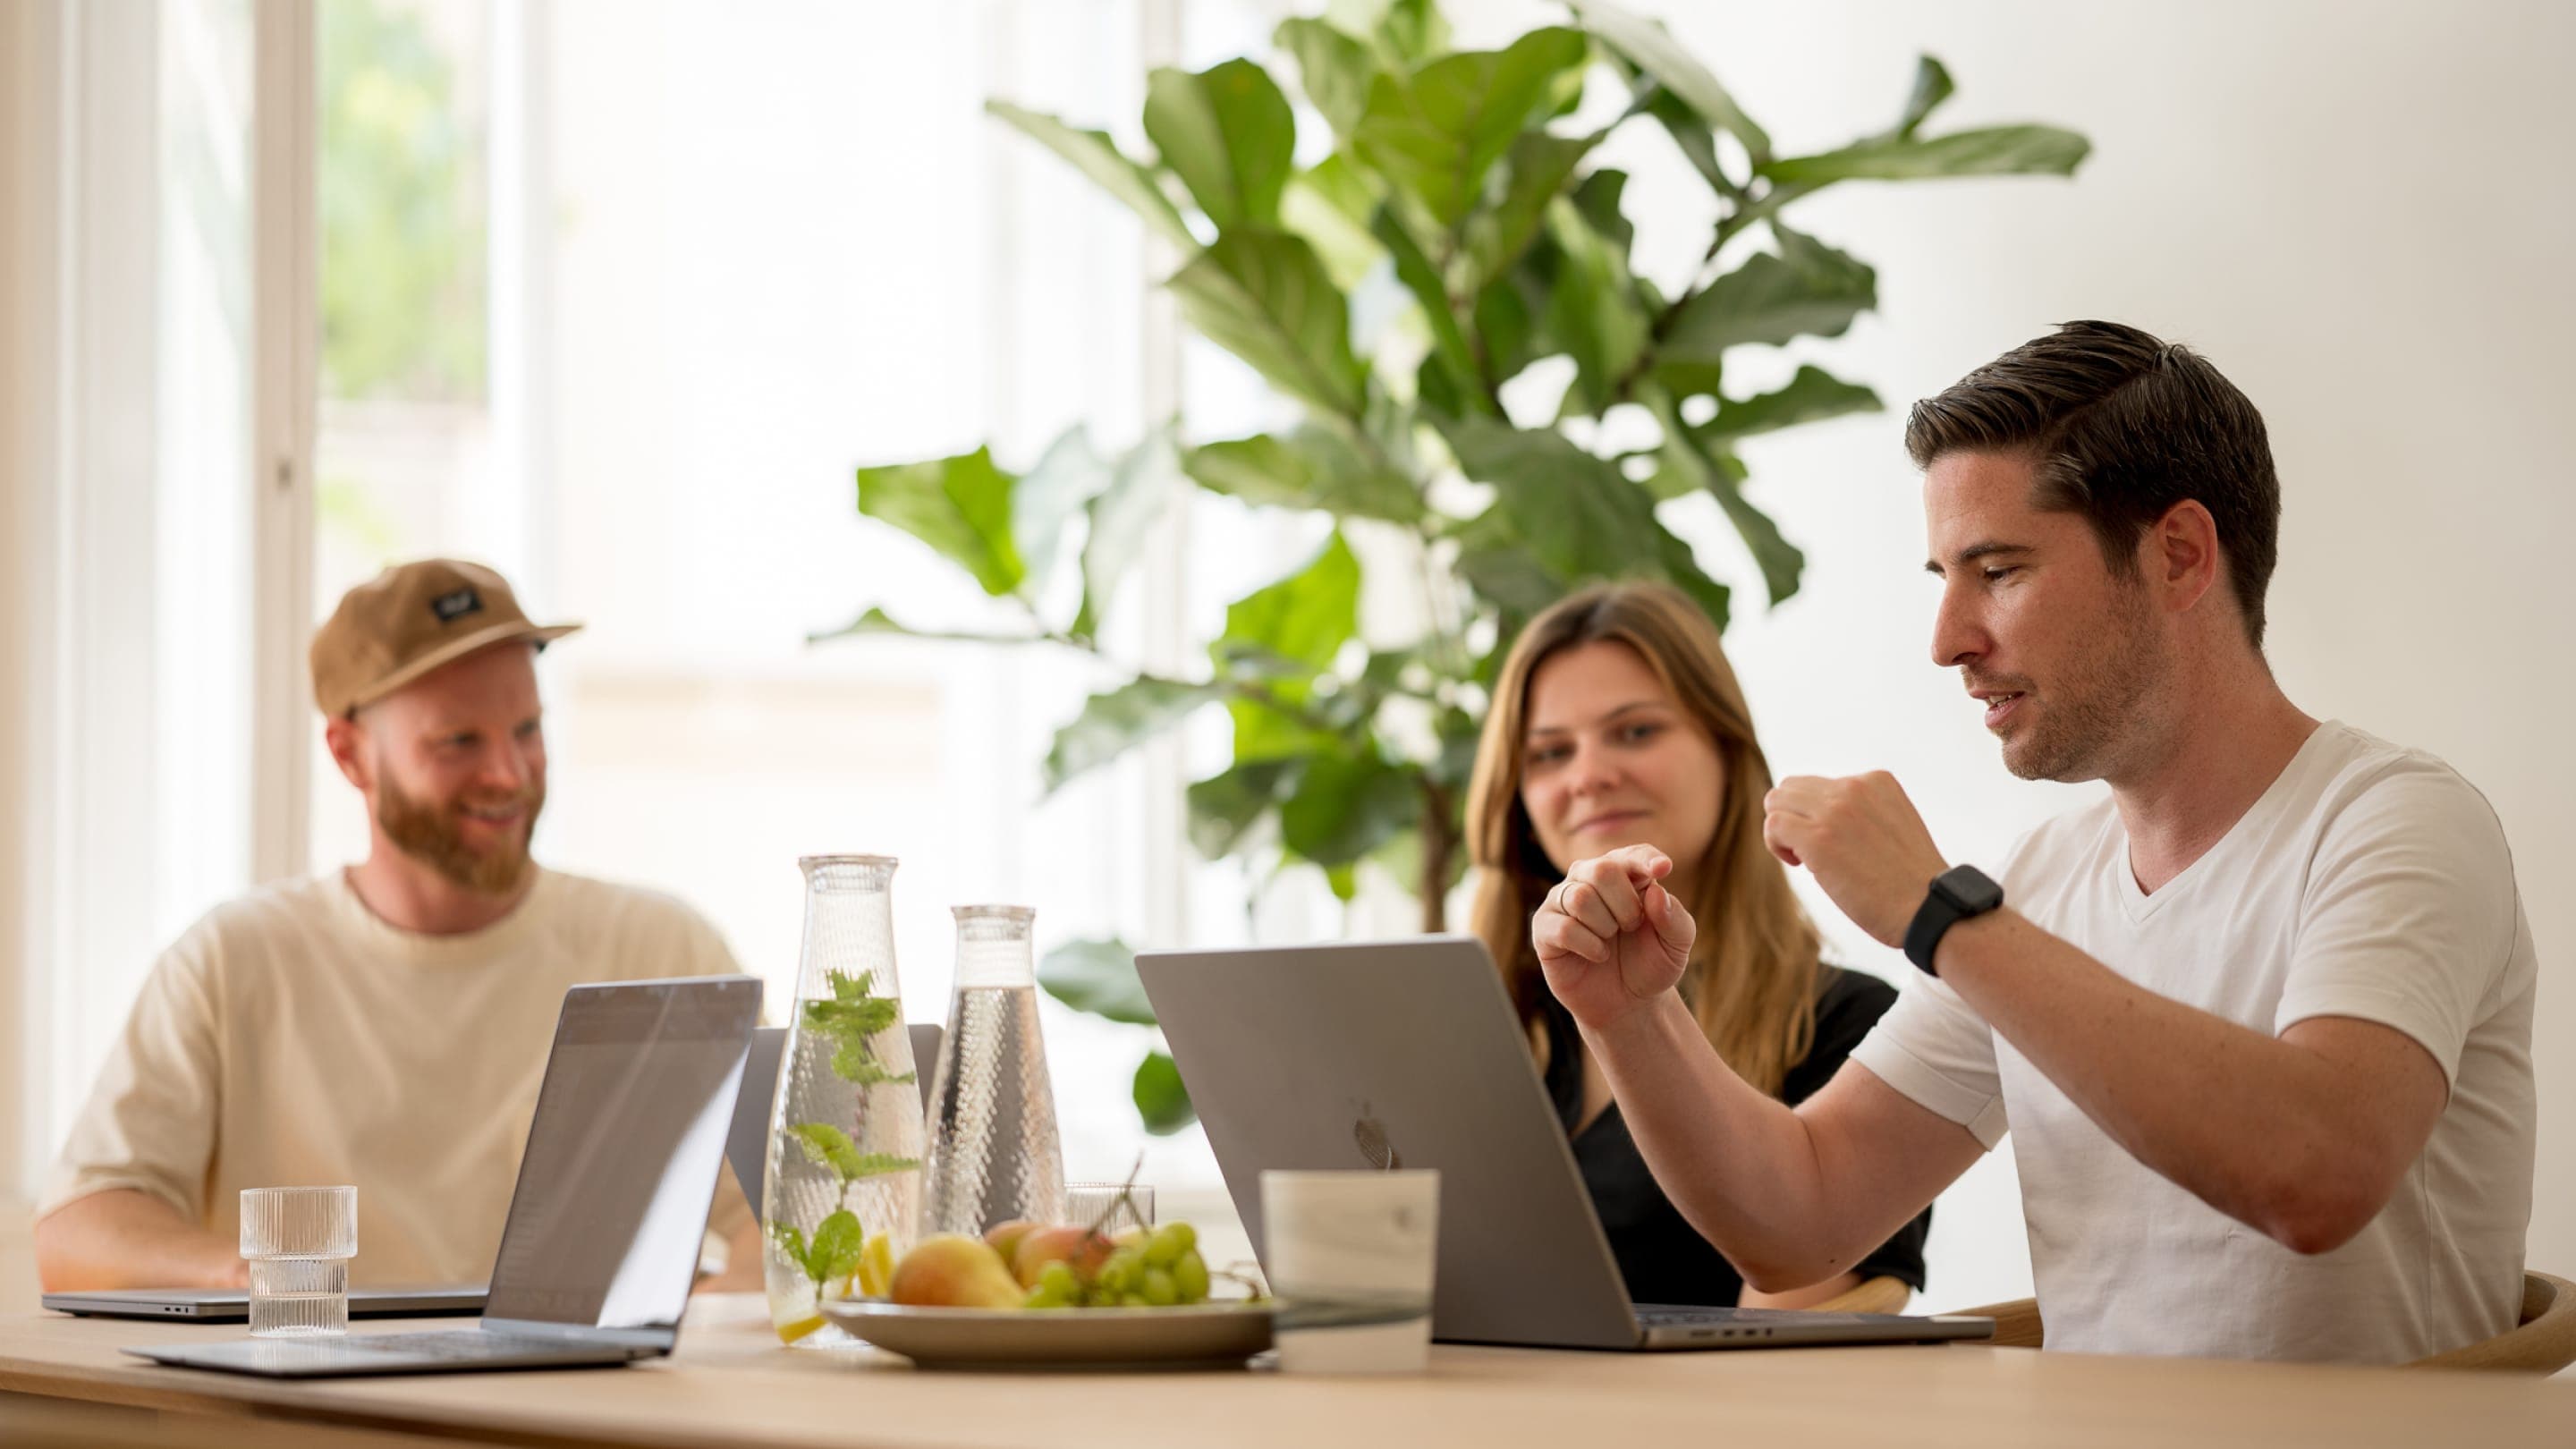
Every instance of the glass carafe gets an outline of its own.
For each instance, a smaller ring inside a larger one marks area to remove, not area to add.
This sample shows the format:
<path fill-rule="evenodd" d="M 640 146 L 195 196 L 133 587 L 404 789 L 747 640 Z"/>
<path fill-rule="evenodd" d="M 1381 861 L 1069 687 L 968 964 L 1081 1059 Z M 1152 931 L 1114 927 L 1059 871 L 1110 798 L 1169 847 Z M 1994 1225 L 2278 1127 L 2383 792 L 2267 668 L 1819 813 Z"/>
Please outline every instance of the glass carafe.
<path fill-rule="evenodd" d="M 840 855 L 800 858 L 806 886 L 802 952 L 796 994 L 772 1110 L 764 1193 L 765 1281 L 775 1326 L 786 1343 L 823 1344 L 849 1341 L 821 1316 L 820 1305 L 833 1299 L 884 1296 L 893 1267 L 919 1234 L 924 1126 L 912 1053 L 901 1007 L 891 919 L 890 882 L 898 861 L 884 856 Z"/>
<path fill-rule="evenodd" d="M 924 1232 L 980 1234 L 997 1223 L 1018 1219 L 1044 1224 L 1062 1221 L 1064 1206 L 1062 1155 L 1053 1095 L 1041 1037 L 1031 952 L 1033 909 L 1015 906 L 953 907 L 957 928 L 957 962 L 952 1002 L 933 1080 Z"/>

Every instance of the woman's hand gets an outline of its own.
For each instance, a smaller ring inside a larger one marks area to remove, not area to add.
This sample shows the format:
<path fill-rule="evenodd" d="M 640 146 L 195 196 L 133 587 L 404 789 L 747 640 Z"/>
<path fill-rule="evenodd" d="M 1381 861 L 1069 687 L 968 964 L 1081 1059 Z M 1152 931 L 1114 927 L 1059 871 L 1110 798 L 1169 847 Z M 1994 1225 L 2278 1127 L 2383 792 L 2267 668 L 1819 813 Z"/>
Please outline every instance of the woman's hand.
<path fill-rule="evenodd" d="M 1532 918 L 1532 940 L 1550 990 L 1586 1030 L 1605 1030 L 1673 989 L 1682 977 L 1697 928 L 1688 913 L 1660 882 L 1673 869 L 1671 859 L 1652 846 L 1634 845 L 1575 863 Z"/>

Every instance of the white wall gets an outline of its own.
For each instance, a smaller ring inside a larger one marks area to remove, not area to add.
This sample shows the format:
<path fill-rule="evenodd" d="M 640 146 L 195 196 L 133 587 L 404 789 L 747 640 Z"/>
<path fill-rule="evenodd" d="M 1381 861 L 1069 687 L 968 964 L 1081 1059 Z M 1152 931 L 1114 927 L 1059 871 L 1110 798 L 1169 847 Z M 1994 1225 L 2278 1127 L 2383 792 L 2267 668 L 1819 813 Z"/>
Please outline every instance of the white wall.
<path fill-rule="evenodd" d="M 1850 187 L 1799 209 L 1802 225 L 1879 266 L 1882 312 L 1813 355 L 1889 399 L 1891 413 L 1828 425 L 1747 450 L 1758 499 L 1810 554 L 1806 591 L 1772 617 L 1744 619 L 1729 636 L 1775 765 L 1790 771 L 1896 770 L 1953 854 L 1992 861 L 2017 832 L 2084 793 L 2012 780 L 1951 676 L 1927 664 L 1930 608 L 1915 477 L 1900 449 L 1902 407 L 1997 353 L 2070 317 L 2117 318 L 2199 346 L 2265 410 L 2285 486 L 2283 561 L 2271 592 L 2271 660 L 2304 708 L 2443 755 L 2490 796 L 2506 824 L 2543 965 L 2535 1048 L 2544 1110 L 2530 1261 L 2563 1274 L 2576 1264 L 2576 945 L 2576 773 L 2567 744 L 2576 707 L 2576 499 L 2561 416 L 2576 383 L 2576 189 L 2568 185 L 2576 5 L 2183 0 L 2090 5 L 1813 0 L 1795 5 L 1648 1 L 1791 154 L 1888 124 L 1922 50 L 1946 60 L 1961 90 L 1932 129 L 2040 118 L 2087 132 L 2097 148 L 2077 179 Z M 2000 1174 L 1986 1168 L 1936 1220 L 1933 1306 L 2025 1292 L 2026 1259 Z M 1628 188 L 1641 227 L 1687 224 L 1695 182 L 1662 173 Z M 1546 7 L 1488 5 L 1461 27 L 1482 42 L 1563 14 Z"/>

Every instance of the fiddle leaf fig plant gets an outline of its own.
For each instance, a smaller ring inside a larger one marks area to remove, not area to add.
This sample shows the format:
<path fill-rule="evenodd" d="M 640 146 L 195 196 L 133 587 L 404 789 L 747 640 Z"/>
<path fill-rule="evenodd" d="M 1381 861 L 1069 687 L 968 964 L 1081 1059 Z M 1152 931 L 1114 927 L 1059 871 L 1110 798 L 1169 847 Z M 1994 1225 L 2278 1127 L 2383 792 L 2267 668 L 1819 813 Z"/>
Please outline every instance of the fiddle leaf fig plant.
<path fill-rule="evenodd" d="M 1222 707 L 1234 729 L 1231 763 L 1187 788 L 1188 838 L 1202 854 L 1316 868 L 1346 901 L 1364 862 L 1400 876 L 1434 931 L 1464 867 L 1460 809 L 1491 676 L 1522 623 L 1566 593 L 1595 579 L 1660 579 L 1686 590 L 1723 628 L 1736 588 L 1753 585 L 1774 605 L 1799 589 L 1806 556 L 1747 495 L 1743 439 L 1881 406 L 1872 389 L 1808 363 L 1766 391 L 1729 378 L 1738 360 L 1806 338 L 1836 338 L 1878 301 L 1873 267 L 1784 219 L 1804 197 L 1849 182 L 2072 173 L 2089 150 L 2080 134 L 2038 123 L 1929 132 L 1953 78 L 1928 55 L 1882 125 L 1826 152 L 1788 156 L 1664 26 L 1604 0 L 1570 0 L 1566 18 L 1492 50 L 1458 51 L 1433 0 L 1360 0 L 1278 26 L 1272 56 L 1149 75 L 1138 152 L 1093 129 L 995 99 L 987 110 L 1097 183 L 1174 259 L 1165 282 L 1188 326 L 1253 369 L 1296 409 L 1295 421 L 1245 437 L 1194 439 L 1176 421 L 1105 457 L 1078 428 L 1016 472 L 987 450 L 858 470 L 858 509 L 925 542 L 1020 616 L 1016 630 L 931 636 L 1085 650 L 1117 671 L 1056 734 L 1042 773 L 1050 792 L 1203 710 Z M 1201 669 L 1165 675 L 1125 666 L 1102 644 L 1101 625 L 1150 528 L 1193 491 L 1331 520 L 1315 553 L 1233 603 Z M 1659 283 L 1640 272 L 1626 173 L 1599 162 L 1601 143 L 1630 127 L 1660 132 L 1705 187 L 1716 214 L 1691 274 Z M 1081 942 L 1052 954 L 1040 977 L 1062 999 L 1127 1020 L 1151 1020 L 1117 942 Z M 1757 577 L 1720 580 L 1665 520 L 1664 504 L 1706 493 L 1746 547 Z M 1425 602 L 1419 636 L 1393 646 L 1360 633 L 1363 578 L 1383 567 Z M 1140 1113 L 1167 1131 L 1189 1121 L 1177 1074 L 1159 1054 L 1136 1079 Z M 919 632 L 874 607 L 833 637 Z M 1562 394 L 1531 401 L 1530 369 L 1553 359 Z M 1603 439 L 1650 430 L 1652 442 L 1612 449 Z"/>

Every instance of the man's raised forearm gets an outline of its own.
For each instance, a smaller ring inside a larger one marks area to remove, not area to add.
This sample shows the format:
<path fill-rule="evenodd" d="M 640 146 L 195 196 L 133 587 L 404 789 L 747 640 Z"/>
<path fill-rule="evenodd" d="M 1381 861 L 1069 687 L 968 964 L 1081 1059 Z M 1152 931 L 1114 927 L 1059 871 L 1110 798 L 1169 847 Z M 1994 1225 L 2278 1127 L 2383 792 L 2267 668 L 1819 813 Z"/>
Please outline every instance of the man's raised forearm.
<path fill-rule="evenodd" d="M 2306 1022 L 2277 1039 L 2154 993 L 2126 980 L 2074 946 L 2007 909 L 1960 924 L 1942 940 L 1936 962 L 1941 976 L 2006 1040 L 2133 1157 L 2214 1207 L 2302 1253 L 2339 1245 L 2374 1215 L 2439 1116 L 2444 1084 L 2432 1057 L 2390 1029 L 2359 1023 Z"/>
<path fill-rule="evenodd" d="M 111 1189 L 76 1199 L 36 1222 L 32 1237 L 39 1277 L 45 1292 L 129 1288 L 218 1288 L 246 1286 L 248 1270 L 238 1254 L 238 1243 L 211 1234 L 157 1196 L 133 1189 Z"/>

